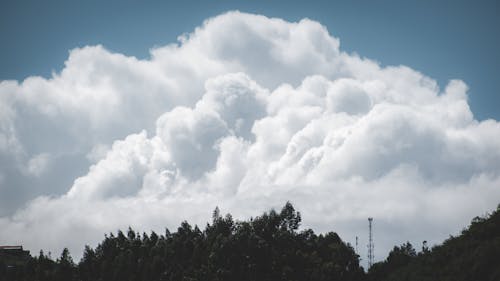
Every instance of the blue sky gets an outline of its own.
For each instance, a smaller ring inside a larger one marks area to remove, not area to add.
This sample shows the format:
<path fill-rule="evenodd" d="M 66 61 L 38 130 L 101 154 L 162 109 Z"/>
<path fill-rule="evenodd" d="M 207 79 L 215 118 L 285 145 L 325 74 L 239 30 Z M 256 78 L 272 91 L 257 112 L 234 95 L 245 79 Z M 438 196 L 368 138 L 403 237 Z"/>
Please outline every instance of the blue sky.
<path fill-rule="evenodd" d="M 191 31 L 205 19 L 228 10 L 237 10 L 295 21 L 307 17 L 318 21 L 327 26 L 331 34 L 341 39 L 341 49 L 379 61 L 383 65 L 407 65 L 437 80 L 442 88 L 451 79 L 463 79 L 470 88 L 469 101 L 476 118 L 483 120 L 489 118 L 500 119 L 500 85 L 497 81 L 500 70 L 500 5 L 498 1 L 445 0 L 441 1 L 400 1 L 388 0 L 366 1 L 361 0 L 341 1 L 230 1 L 226 0 L 206 1 L 113 1 L 53 1 L 15 1 L 5 0 L 1 2 L 0 17 L 0 79 L 22 79 L 31 75 L 49 76 L 51 72 L 61 69 L 70 49 L 87 45 L 100 44 L 111 50 L 142 58 L 148 57 L 150 47 L 174 42 L 179 34 Z"/>

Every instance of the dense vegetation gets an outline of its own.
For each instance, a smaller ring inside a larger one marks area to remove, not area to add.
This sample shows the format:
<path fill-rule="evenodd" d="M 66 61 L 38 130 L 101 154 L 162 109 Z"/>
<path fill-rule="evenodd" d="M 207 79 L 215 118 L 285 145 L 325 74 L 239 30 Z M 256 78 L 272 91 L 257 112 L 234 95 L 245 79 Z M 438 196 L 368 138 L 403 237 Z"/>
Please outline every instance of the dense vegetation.
<path fill-rule="evenodd" d="M 480 280 L 485 281 L 500 281 L 500 206 L 492 214 L 484 218 L 476 217 L 468 228 L 462 231 L 461 236 L 451 237 L 442 244 L 431 249 L 423 248 L 421 252 L 417 254 L 410 242 L 395 248 L 389 254 L 386 260 L 376 264 L 370 268 L 368 276 L 370 280 L 376 281 L 380 280 L 393 281 L 425 281 L 429 280 L 452 281 Z"/>
<path fill-rule="evenodd" d="M 249 221 L 235 222 L 230 215 L 220 216 L 218 209 L 214 211 L 212 223 L 207 225 L 203 231 L 185 222 L 173 233 L 167 230 L 163 236 L 155 233 L 139 235 L 130 228 L 126 234 L 120 231 L 115 235 L 110 233 L 95 249 L 86 246 L 81 262 L 75 265 L 66 249 L 57 261 L 53 261 L 42 253 L 37 258 L 33 258 L 24 268 L 9 272 L 10 276 L 2 280 L 65 280 L 119 281 L 134 280 L 170 280 L 174 281 L 191 280 L 257 280 L 261 281 L 288 280 L 359 280 L 364 275 L 357 256 L 351 247 L 343 242 L 335 232 L 317 236 L 312 230 L 297 231 L 301 220 L 300 213 L 295 211 L 291 204 L 287 203 L 279 213 L 271 211 Z M 0 275 L 5 276 L 5 269 Z"/>
<path fill-rule="evenodd" d="M 121 231 L 109 235 L 94 249 L 87 246 L 80 262 L 75 264 L 66 248 L 55 262 L 42 252 L 36 257 L 31 258 L 24 267 L 8 268 L 0 258 L 0 281 L 31 280 L 77 281 L 150 280 L 229 280 L 233 281 L 246 280 L 272 281 L 317 280 L 365 280 L 369 281 L 396 280 L 500 280 L 500 207 L 488 217 L 474 219 L 470 227 L 457 237 L 451 237 L 442 244 L 431 249 L 425 247 L 418 253 L 410 243 L 395 247 L 385 261 L 376 263 L 366 274 L 359 264 L 359 259 L 350 245 L 345 243 L 333 232 L 317 235 L 310 229 L 298 231 L 302 216 L 288 202 L 279 213 L 272 210 L 248 221 L 234 221 L 229 214 L 223 217 L 215 209 L 211 224 L 207 224 L 203 231 L 184 221 L 175 233 L 167 230 L 161 235 L 154 233 L 140 235 L 129 228 L 126 234 Z"/>

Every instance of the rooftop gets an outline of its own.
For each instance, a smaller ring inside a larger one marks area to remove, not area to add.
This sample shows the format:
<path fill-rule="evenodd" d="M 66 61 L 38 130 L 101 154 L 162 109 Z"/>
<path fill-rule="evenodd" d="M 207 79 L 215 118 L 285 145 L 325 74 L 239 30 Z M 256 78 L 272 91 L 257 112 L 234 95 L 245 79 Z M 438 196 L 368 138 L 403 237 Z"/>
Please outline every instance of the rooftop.
<path fill-rule="evenodd" d="M 23 247 L 21 246 L 0 246 L 0 250 L 23 250 Z"/>

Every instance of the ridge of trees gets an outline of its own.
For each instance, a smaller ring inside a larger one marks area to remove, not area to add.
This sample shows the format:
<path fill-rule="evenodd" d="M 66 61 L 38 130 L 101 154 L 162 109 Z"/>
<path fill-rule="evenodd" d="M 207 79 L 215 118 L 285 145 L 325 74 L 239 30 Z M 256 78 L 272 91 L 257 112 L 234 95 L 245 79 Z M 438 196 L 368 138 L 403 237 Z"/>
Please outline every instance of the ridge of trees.
<path fill-rule="evenodd" d="M 24 267 L 7 268 L 5 261 L 0 260 L 0 281 L 32 281 L 82 281 L 145 280 L 149 281 L 182 280 L 223 280 L 296 281 L 303 280 L 382 281 L 471 280 L 500 281 L 500 206 L 490 215 L 473 219 L 469 227 L 456 237 L 451 236 L 443 244 L 428 248 L 425 244 L 418 253 L 409 242 L 393 248 L 386 259 L 373 265 L 366 274 L 359 262 L 359 257 L 350 245 L 342 241 L 335 232 L 316 235 L 311 229 L 299 230 L 301 216 L 288 201 L 279 213 L 273 210 L 246 221 L 235 221 L 229 213 L 222 217 L 218 208 L 214 210 L 211 223 L 207 223 L 203 230 L 184 221 L 173 233 L 167 229 L 160 235 L 154 232 L 140 234 L 130 228 L 125 232 L 109 233 L 96 248 L 85 247 L 82 259 L 77 263 L 72 260 L 68 249 L 64 249 L 60 257 L 55 260 L 41 250 L 38 257 L 31 257 Z"/>
<path fill-rule="evenodd" d="M 430 280 L 451 281 L 474 281 L 478 280 L 485 281 L 500 281 L 500 204 L 493 213 L 483 217 L 477 217 L 473 219 L 469 227 L 465 229 L 456 237 L 451 236 L 440 245 L 434 246 L 431 250 L 424 245 L 418 254 L 409 242 L 400 246 L 396 246 L 389 254 L 386 260 L 375 264 L 371 267 L 367 275 L 368 281 L 426 281 Z"/>
<path fill-rule="evenodd" d="M 279 213 L 273 210 L 246 221 L 234 221 L 230 213 L 222 217 L 217 207 L 213 214 L 212 223 L 201 230 L 185 221 L 181 223 L 176 232 L 170 232 L 167 228 L 164 234 L 159 235 L 155 232 L 139 234 L 130 227 L 126 233 L 120 231 L 106 235 L 104 240 L 94 249 L 86 245 L 81 261 L 76 265 L 65 248 L 60 258 L 54 261 L 41 252 L 39 257 L 32 258 L 24 268 L 9 272 L 9 276 L 0 274 L 0 280 L 28 280 L 83 281 L 170 280 L 174 281 L 185 280 L 242 280 L 276 281 L 281 280 L 291 281 L 298 280 L 360 280 L 365 273 L 359 264 L 359 259 L 351 246 L 343 242 L 335 232 L 317 235 L 310 229 L 298 231 L 301 220 L 300 213 L 288 202 Z"/>

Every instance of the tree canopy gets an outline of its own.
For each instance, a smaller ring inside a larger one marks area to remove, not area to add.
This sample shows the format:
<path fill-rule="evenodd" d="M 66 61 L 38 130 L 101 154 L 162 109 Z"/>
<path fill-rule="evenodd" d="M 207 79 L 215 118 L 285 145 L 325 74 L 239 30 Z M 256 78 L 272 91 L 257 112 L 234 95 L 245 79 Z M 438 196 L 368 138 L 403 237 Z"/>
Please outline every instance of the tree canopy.
<path fill-rule="evenodd" d="M 55 261 L 41 250 L 37 257 L 31 257 L 24 266 L 9 267 L 8 262 L 0 257 L 0 281 L 14 281 L 19 280 L 32 281 L 115 281 L 135 281 L 204 280 L 230 281 L 239 280 L 279 281 L 364 280 L 370 281 L 413 280 L 423 281 L 430 280 L 500 280 L 500 207 L 488 217 L 476 217 L 469 227 L 456 237 L 451 237 L 442 244 L 429 249 L 425 244 L 418 253 L 409 242 L 399 246 L 395 246 L 384 261 L 375 264 L 365 273 L 353 248 L 333 232 L 317 235 L 310 229 L 300 230 L 301 216 L 289 202 L 279 212 L 273 210 L 246 221 L 235 221 L 230 214 L 222 216 L 218 207 L 213 211 L 211 223 L 207 223 L 203 230 L 184 221 L 173 233 L 168 228 L 161 235 L 154 232 L 141 234 L 130 228 L 124 232 L 120 230 L 106 235 L 103 241 L 94 248 L 86 245 L 81 261 L 75 263 L 66 247 Z"/>
<path fill-rule="evenodd" d="M 496 281 L 500 280 L 500 204 L 493 213 L 485 217 L 477 217 L 473 219 L 469 227 L 456 237 L 451 236 L 441 245 L 428 249 L 425 244 L 421 252 L 417 254 L 410 243 L 404 244 L 392 250 L 385 261 L 375 264 L 370 269 L 368 275 L 369 280 L 380 281 L 384 280 L 391 281 L 399 281 L 403 280 L 412 281 L 441 280 L 465 281 L 469 280 Z"/>
<path fill-rule="evenodd" d="M 75 265 L 66 248 L 55 262 L 42 253 L 23 268 L 16 271 L 11 271 L 6 279 L 5 274 L 0 280 L 80 280 L 85 281 L 168 280 L 229 280 L 289 281 L 298 280 L 360 280 L 364 274 L 363 270 L 359 265 L 359 260 L 351 246 L 343 242 L 337 234 L 333 232 L 317 235 L 310 229 L 299 231 L 301 216 L 288 202 L 279 212 L 272 210 L 247 221 L 234 221 L 230 213 L 222 217 L 218 208 L 214 209 L 212 222 L 207 224 L 204 230 L 185 221 L 173 232 L 167 229 L 162 235 L 154 232 L 139 234 L 130 228 L 125 232 L 111 233 L 94 249 L 86 245 L 81 261 Z"/>

